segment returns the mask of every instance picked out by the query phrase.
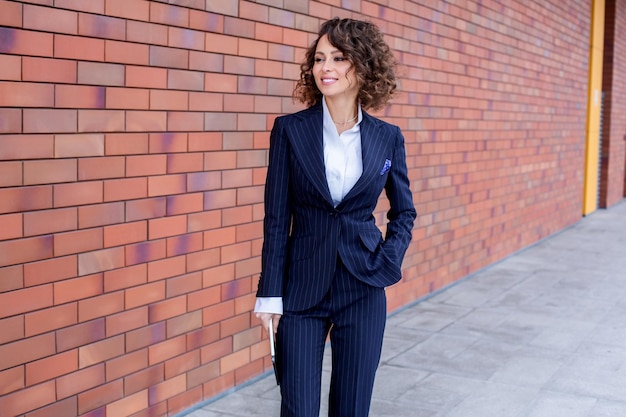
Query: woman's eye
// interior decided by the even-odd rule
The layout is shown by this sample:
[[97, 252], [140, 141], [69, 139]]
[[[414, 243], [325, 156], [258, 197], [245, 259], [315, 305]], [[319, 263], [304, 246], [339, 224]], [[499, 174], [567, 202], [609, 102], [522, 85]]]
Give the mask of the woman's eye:
[[335, 57], [335, 61], [336, 61], [340, 62], [345, 60], [345, 58], [343, 57]]
[[316, 63], [322, 62], [323, 60], [323, 58], [318, 58], [320, 57], [314, 59], [315, 64]]

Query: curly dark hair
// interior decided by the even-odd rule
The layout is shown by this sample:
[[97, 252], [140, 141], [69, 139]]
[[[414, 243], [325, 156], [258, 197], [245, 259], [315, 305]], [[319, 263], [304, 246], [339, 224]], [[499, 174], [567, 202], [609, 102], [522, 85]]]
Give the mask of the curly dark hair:
[[320, 38], [327, 35], [330, 44], [337, 48], [352, 65], [350, 71], [354, 70], [357, 81], [361, 87], [357, 98], [363, 108], [377, 110], [384, 106], [394, 95], [397, 87], [394, 69], [396, 62], [391, 50], [383, 38], [383, 34], [375, 24], [347, 18], [341, 19], [337, 17], [322, 23], [317, 40], [306, 50], [305, 61], [300, 65], [301, 70], [300, 77], [294, 90], [294, 98], [310, 107], [320, 101], [322, 95], [315, 82], [312, 72], [316, 49]]

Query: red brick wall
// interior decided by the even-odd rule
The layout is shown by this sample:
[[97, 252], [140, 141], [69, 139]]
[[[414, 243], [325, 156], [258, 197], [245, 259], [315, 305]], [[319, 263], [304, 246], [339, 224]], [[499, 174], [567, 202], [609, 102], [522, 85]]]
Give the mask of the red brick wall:
[[626, 194], [626, 149], [625, 145], [626, 137], [626, 39], [620, 35], [626, 33], [626, 0], [607, 0], [607, 5], [604, 50], [605, 57], [603, 71], [604, 113], [602, 135], [602, 154], [600, 203], [602, 207], [608, 207], [622, 200]]
[[[578, 0], [416, 2], [343, 0], [289, 1], [138, 0], [0, 0], [0, 408], [2, 416], [51, 417], [169, 416], [243, 382], [269, 368], [267, 345], [251, 312], [260, 266], [263, 208], [262, 194], [270, 129], [275, 116], [297, 109], [289, 98], [302, 56], [322, 20], [338, 15], [372, 19], [380, 25], [401, 62], [401, 96], [380, 116], [401, 126], [405, 133], [412, 186], [420, 217], [404, 265], [405, 280], [388, 290], [391, 311], [492, 263], [577, 221], [581, 214], [590, 12], [588, 1]], [[383, 227], [386, 202], [382, 200], [376, 215]]]

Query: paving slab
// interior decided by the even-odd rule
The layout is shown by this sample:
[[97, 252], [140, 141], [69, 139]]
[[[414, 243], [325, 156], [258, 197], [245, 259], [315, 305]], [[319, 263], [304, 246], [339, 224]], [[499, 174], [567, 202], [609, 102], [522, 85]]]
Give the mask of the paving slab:
[[[370, 417], [626, 417], [626, 200], [608, 209], [601, 209], [565, 230], [513, 255], [389, 316], [372, 403]], [[279, 417], [280, 395], [271, 375], [267, 373], [244, 385], [179, 414], [178, 417]], [[326, 415], [331, 350], [327, 346], [324, 362], [321, 417]]]

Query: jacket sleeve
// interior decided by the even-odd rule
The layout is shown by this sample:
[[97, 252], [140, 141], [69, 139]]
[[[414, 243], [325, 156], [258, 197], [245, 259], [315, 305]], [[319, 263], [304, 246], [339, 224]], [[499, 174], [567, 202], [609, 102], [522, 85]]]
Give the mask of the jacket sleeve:
[[257, 297], [281, 297], [283, 293], [287, 254], [287, 245], [291, 220], [289, 174], [289, 162], [290, 148], [281, 117], [275, 120], [270, 136], [269, 158], [264, 197], [265, 216], [264, 221], [264, 240], [262, 250], [262, 269], [257, 292]]
[[417, 215], [413, 201], [413, 197], [408, 176], [404, 139], [399, 128], [396, 127], [397, 131], [393, 161], [387, 181], [385, 185], [385, 191], [390, 203], [390, 208], [386, 215], [389, 221], [386, 229], [385, 246], [392, 245], [395, 253], [398, 257], [398, 266], [402, 263], [406, 251], [412, 238], [412, 232], [415, 219]]

